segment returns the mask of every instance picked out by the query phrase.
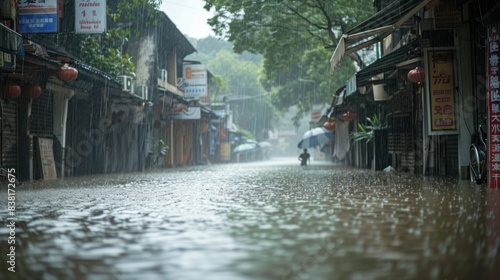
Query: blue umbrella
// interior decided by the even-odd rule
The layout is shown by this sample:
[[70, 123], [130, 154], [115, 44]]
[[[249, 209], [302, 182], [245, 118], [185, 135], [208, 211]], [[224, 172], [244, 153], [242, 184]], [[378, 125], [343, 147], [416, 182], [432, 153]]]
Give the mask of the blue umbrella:
[[301, 149], [305, 148], [309, 148], [318, 146], [328, 142], [333, 138], [333, 134], [326, 129], [322, 127], [318, 127], [313, 129], [309, 130], [303, 135], [302, 140], [298, 143], [297, 147]]
[[249, 143], [244, 143], [234, 148], [233, 153], [238, 153], [251, 152], [257, 150], [258, 148], [257, 144]]
[[263, 142], [259, 142], [258, 144], [260, 147], [261, 148], [272, 148], [273, 146], [270, 142], [266, 141], [261, 141]]

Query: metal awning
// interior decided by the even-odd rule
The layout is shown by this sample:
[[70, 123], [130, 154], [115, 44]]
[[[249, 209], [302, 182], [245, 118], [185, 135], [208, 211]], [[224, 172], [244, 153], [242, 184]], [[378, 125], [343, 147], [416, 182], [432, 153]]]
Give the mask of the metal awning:
[[179, 95], [165, 89], [159, 88], [158, 87], [160, 101], [161, 100], [166, 103], [172, 103], [174, 98], [177, 102], [184, 104], [184, 105], [188, 105], [190, 103], [185, 98]]
[[202, 113], [209, 115], [210, 119], [217, 119], [221, 117], [215, 113], [215, 112], [208, 108], [204, 106], [201, 106], [201, 109]]
[[381, 41], [401, 26], [418, 11], [427, 5], [427, 4], [433, 0], [396, 0], [363, 22], [347, 32], [343, 34], [330, 60], [330, 70], [333, 74], [335, 68], [340, 62], [344, 56]]
[[409, 60], [415, 56], [413, 51], [414, 47], [410, 44], [399, 48], [382, 57], [363, 69], [356, 73], [356, 81], [357, 87], [360, 87], [366, 85], [371, 82], [371, 78], [379, 74], [389, 72], [397, 69], [397, 65], [402, 62]]

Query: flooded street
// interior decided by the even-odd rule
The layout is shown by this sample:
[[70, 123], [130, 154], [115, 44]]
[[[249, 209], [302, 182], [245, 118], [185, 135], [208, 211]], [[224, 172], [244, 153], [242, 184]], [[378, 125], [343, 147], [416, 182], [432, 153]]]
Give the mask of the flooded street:
[[309, 168], [301, 168], [295, 158], [272, 161], [188, 167], [144, 173], [87, 177], [23, 184], [16, 189], [15, 273], [8, 271], [9, 235], [6, 187], [2, 188], [0, 212], [4, 226], [0, 227], [2, 260], [0, 279], [497, 279], [500, 268], [499, 256], [500, 234], [500, 192], [453, 179], [417, 177], [411, 174], [375, 172], [349, 168], [313, 161]]

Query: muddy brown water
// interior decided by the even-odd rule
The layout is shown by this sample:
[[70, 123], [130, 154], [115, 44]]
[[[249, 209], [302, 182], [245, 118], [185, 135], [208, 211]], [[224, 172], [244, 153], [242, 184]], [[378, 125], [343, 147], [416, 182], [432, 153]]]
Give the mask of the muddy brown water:
[[0, 227], [0, 245], [2, 257], [0, 279], [498, 279], [500, 268], [500, 192], [452, 178], [422, 177], [404, 173], [373, 172], [315, 161], [307, 168], [300, 167], [296, 159], [281, 159], [249, 163], [208, 165], [128, 174], [117, 174], [28, 183], [17, 187], [15, 195], [15, 272], [9, 271], [10, 234], [7, 187], [3, 184], [0, 196], [0, 212], [4, 226]]

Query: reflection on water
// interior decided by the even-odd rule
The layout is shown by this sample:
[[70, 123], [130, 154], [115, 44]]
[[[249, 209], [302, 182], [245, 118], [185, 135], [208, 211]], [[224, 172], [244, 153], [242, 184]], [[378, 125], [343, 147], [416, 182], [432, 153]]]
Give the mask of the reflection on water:
[[[9, 272], [4, 260], [1, 266], [0, 279], [347, 279], [496, 279], [499, 270], [500, 220], [500, 192], [473, 185], [468, 182], [442, 178], [424, 178], [402, 173], [387, 173], [353, 169], [315, 162], [308, 168], [300, 168], [294, 158], [287, 161], [202, 166], [145, 173], [90, 177], [23, 184], [16, 193], [16, 274]], [[0, 227], [2, 256], [6, 256], [8, 227]], [[7, 216], [7, 193], [4, 189], [0, 195], [2, 218]]]

